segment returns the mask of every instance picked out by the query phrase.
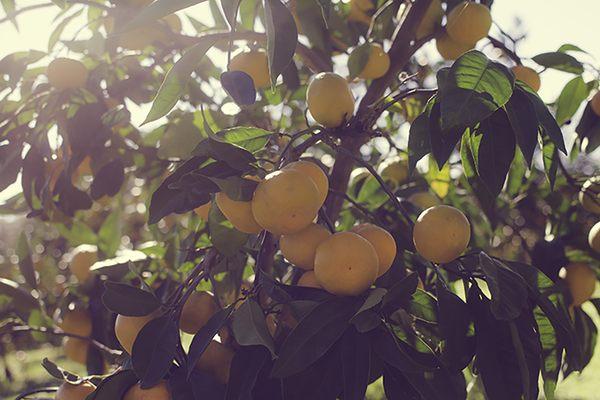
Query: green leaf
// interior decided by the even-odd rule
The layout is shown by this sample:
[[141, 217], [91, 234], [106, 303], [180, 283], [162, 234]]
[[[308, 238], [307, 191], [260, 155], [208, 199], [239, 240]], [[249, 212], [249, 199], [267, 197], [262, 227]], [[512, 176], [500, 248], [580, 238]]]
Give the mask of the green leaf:
[[543, 358], [541, 366], [541, 373], [544, 383], [543, 387], [546, 399], [553, 400], [562, 361], [562, 355], [563, 351], [561, 345], [559, 345], [558, 338], [550, 320], [542, 311], [538, 306], [534, 310], [534, 315], [538, 332], [539, 332]]
[[143, 389], [151, 388], [160, 382], [172, 366], [179, 340], [179, 331], [172, 314], [168, 314], [152, 320], [145, 324], [137, 336], [133, 345], [131, 359], [133, 368], [136, 374], [140, 379], [140, 387]]
[[4, 295], [7, 296], [13, 300], [11, 304], [19, 310], [27, 312], [28, 311], [39, 308], [39, 303], [30, 293], [23, 289], [15, 282], [4, 278], [0, 278], [0, 295]]
[[113, 257], [120, 246], [121, 242], [121, 212], [117, 209], [110, 214], [103, 222], [98, 232], [98, 248], [108, 257]]
[[308, 38], [311, 46], [319, 50], [328, 58], [331, 52], [331, 48], [330, 37], [327, 25], [327, 22], [323, 14], [323, 8], [319, 1], [320, 0], [296, 0], [296, 6], [295, 11], [299, 21], [300, 22], [299, 31]]
[[566, 84], [561, 93], [556, 104], [556, 120], [559, 125], [562, 125], [572, 118], [575, 113], [579, 108], [581, 104], [587, 97], [589, 93], [589, 90], [587, 85], [581, 76], [577, 76]]
[[78, 384], [82, 382], [81, 378], [78, 376], [60, 367], [56, 364], [48, 359], [49, 358], [44, 358], [41, 363], [43, 368], [53, 377], [74, 384]]
[[429, 129], [429, 124], [431, 108], [436, 101], [436, 97], [433, 97], [428, 103], [426, 109], [413, 122], [410, 127], [408, 143], [409, 173], [412, 175], [418, 161], [431, 152], [431, 147]]
[[240, 345], [245, 346], [260, 345], [265, 347], [270, 351], [273, 358], [276, 356], [275, 349], [275, 345], [267, 327], [264, 313], [262, 309], [255, 299], [250, 298], [245, 301], [235, 312], [233, 316], [232, 329], [236, 340]]
[[269, 360], [269, 353], [263, 346], [243, 346], [235, 352], [231, 365], [230, 379], [227, 386], [227, 391], [225, 396], [225, 400], [244, 400], [254, 398], [252, 394], [259, 376], [263, 367]]
[[556, 52], [552, 52], [544, 53], [537, 55], [532, 58], [536, 63], [545, 67], [554, 69], [570, 73], [578, 74], [582, 74], [584, 70], [583, 65], [577, 59], [570, 55], [560, 51]]
[[252, 153], [256, 152], [263, 149], [273, 134], [269, 131], [254, 127], [239, 126], [239, 127], [228, 128], [217, 133], [216, 135], [228, 143], [236, 145], [243, 148]]
[[477, 123], [493, 113], [499, 108], [505, 105], [512, 95], [514, 84], [514, 76], [504, 65], [490, 60], [481, 52], [473, 50], [466, 53], [455, 62], [448, 73], [443, 85], [439, 85], [439, 99], [441, 103], [441, 126], [443, 130], [459, 126], [468, 127]]
[[214, 183], [218, 185], [222, 192], [226, 193], [229, 198], [238, 201], [251, 201], [255, 190], [258, 183], [252, 180], [242, 178], [237, 176], [233, 176], [223, 179], [219, 178], [209, 177]]
[[358, 315], [365, 311], [370, 310], [376, 307], [381, 304], [382, 300], [387, 293], [387, 290], [383, 288], [375, 288], [369, 292], [365, 300], [361, 306], [352, 318], [351, 321], [352, 323]]
[[32, 288], [37, 288], [37, 283], [35, 271], [33, 263], [31, 256], [31, 252], [26, 234], [22, 232], [18, 240], [17, 244], [16, 253], [19, 258], [19, 268], [27, 284]]
[[279, 352], [279, 357], [275, 362], [272, 369], [271, 376], [281, 378], [289, 376], [304, 370], [324, 355], [339, 339], [349, 326], [349, 321], [356, 310], [356, 304], [351, 299], [337, 298], [322, 303], [315, 307], [307, 316], [302, 319], [298, 325], [286, 338]]
[[64, 18], [55, 28], [52, 32], [49, 37], [48, 46], [47, 48], [49, 53], [51, 52], [58, 41], [59, 41], [62, 34], [67, 25], [74, 19], [78, 17], [82, 13], [83, 9], [80, 10], [69, 16]]
[[577, 52], [582, 52], [588, 54], [586, 51], [575, 45], [571, 44], [564, 44], [559, 47], [558, 52], [561, 52], [565, 53], [570, 51]]
[[551, 190], [553, 190], [556, 178], [558, 167], [558, 163], [560, 162], [558, 150], [555, 144], [549, 140], [545, 140], [543, 146], [542, 153], [544, 169], [547, 178], [550, 185]]
[[17, 31], [19, 30], [17, 20], [14, 14], [16, 10], [16, 7], [15, 0], [1, 0], [1, 4], [4, 10], [4, 12], [14, 26]]
[[363, 43], [353, 49], [348, 58], [349, 78], [353, 79], [359, 76], [366, 66], [368, 62], [371, 51], [371, 43]]
[[409, 313], [419, 320], [431, 323], [437, 323], [439, 318], [437, 312], [437, 306], [435, 298], [429, 293], [418, 288], [412, 295], [412, 298], [408, 308]]
[[218, 249], [221, 254], [228, 256], [233, 255], [238, 252], [247, 241], [249, 236], [249, 235], [241, 232], [234, 228], [232, 224], [226, 219], [214, 202], [210, 209], [208, 223], [211, 241], [214, 246]]
[[198, 156], [206, 156], [226, 163], [231, 167], [239, 171], [249, 171], [251, 168], [250, 164], [256, 162], [256, 158], [247, 150], [235, 144], [229, 143], [213, 134], [209, 134], [209, 137], [201, 141], [192, 152], [193, 155]]
[[535, 109], [533, 105], [525, 93], [520, 90], [515, 90], [510, 100], [505, 106], [506, 113], [509, 119], [512, 128], [515, 134], [517, 142], [525, 158], [527, 165], [530, 166], [532, 162], [535, 149], [538, 145], [538, 121]]
[[462, 126], [457, 126], [443, 130], [441, 127], [441, 103], [437, 103], [433, 105], [430, 113], [428, 129], [430, 138], [431, 150], [439, 168], [441, 169], [446, 163], [463, 134], [466, 129]]
[[[175, 105], [184, 91], [187, 83], [192, 73], [196, 68], [209, 49], [215, 44], [217, 40], [211, 37], [201, 37], [196, 45], [187, 50], [183, 56], [174, 64], [167, 74], [156, 96], [153, 101], [151, 108], [143, 124], [154, 121], [166, 115]], [[154, 2], [150, 7], [158, 3], [165, 3], [165, 0]], [[170, 0], [166, 1], [176, 3], [176, 1]]]
[[400, 343], [392, 333], [385, 327], [373, 331], [369, 333], [371, 344], [376, 354], [386, 363], [403, 372], [423, 372], [433, 370], [434, 366], [423, 364], [407, 351], [404, 344]]
[[158, 309], [162, 303], [151, 293], [130, 285], [114, 282], [107, 281], [105, 284], [105, 290], [102, 296], [102, 301], [106, 308], [114, 312], [122, 315], [139, 317], [149, 315]]
[[482, 252], [479, 255], [480, 265], [486, 277], [486, 281], [491, 294], [491, 311], [498, 320], [510, 321], [520, 316], [522, 311], [527, 305], [527, 295], [526, 284], [523, 278], [499, 261], [491, 258], [486, 254]]
[[349, 328], [341, 339], [342, 365], [342, 372], [344, 384], [344, 400], [363, 400], [365, 397], [366, 390], [370, 380], [370, 372], [371, 355], [369, 338], [367, 335], [358, 333], [355, 329]]
[[178, 11], [206, 1], [207, 0], [156, 0], [144, 8], [132, 19], [120, 29], [116, 32], [118, 34], [138, 28], [158, 20], [166, 16], [174, 13]]
[[298, 35], [296, 25], [293, 16], [286, 6], [279, 0], [263, 0], [265, 12], [265, 16], [267, 39], [267, 49], [269, 68], [272, 85], [274, 86], [278, 77], [286, 68], [293, 58], [298, 40]]
[[582, 116], [576, 128], [576, 132], [581, 141], [586, 140], [584, 151], [589, 154], [594, 151], [600, 144], [600, 117], [593, 111], [589, 102], [588, 103], [585, 108]]
[[229, 25], [230, 30], [235, 30], [236, 17], [238, 12], [239, 7], [242, 0], [221, 0], [221, 8], [226, 20]]
[[467, 305], [462, 299], [452, 292], [438, 280], [436, 287], [438, 302], [437, 302], [439, 321], [439, 328], [444, 342], [444, 346], [442, 354], [442, 362], [454, 370], [462, 371], [470, 362], [475, 352], [474, 343], [475, 338], [468, 335], [470, 325], [472, 321], [472, 317], [469, 309]]
[[483, 121], [477, 129], [477, 133], [481, 133], [482, 137], [478, 148], [477, 165], [478, 174], [493, 196], [499, 195], [503, 187], [515, 153], [515, 146], [516, 140], [509, 121], [504, 110], [500, 109], [490, 117]]
[[125, 369], [117, 372], [104, 378], [98, 385], [95, 391], [86, 398], [86, 400], [108, 400], [121, 399], [130, 388], [137, 383], [138, 379], [132, 369]]

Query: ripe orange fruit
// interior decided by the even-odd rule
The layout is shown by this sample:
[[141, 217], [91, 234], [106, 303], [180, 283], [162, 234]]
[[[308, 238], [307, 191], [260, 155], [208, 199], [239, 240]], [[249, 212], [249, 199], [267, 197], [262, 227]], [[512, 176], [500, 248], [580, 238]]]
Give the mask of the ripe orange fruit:
[[88, 75], [88, 71], [84, 64], [77, 60], [66, 58], [57, 58], [48, 65], [46, 74], [50, 85], [60, 90], [69, 89], [75, 89], [84, 87], [86, 83]]
[[171, 400], [171, 395], [168, 387], [166, 381], [162, 381], [153, 387], [146, 389], [142, 389], [139, 383], [131, 387], [126, 393], [123, 398], [123, 400]]
[[597, 92], [592, 98], [590, 102], [590, 105], [593, 111], [596, 115], [600, 116], [600, 92]]
[[59, 387], [54, 399], [58, 400], [85, 400], [87, 396], [93, 392], [97, 388], [91, 383], [86, 381], [76, 385], [66, 382], [62, 383]]
[[97, 252], [97, 247], [93, 245], [84, 244], [75, 248], [71, 253], [71, 260], [69, 264], [69, 267], [72, 273], [77, 277], [78, 281], [82, 283], [86, 281], [91, 275], [90, 269], [94, 263], [98, 261]]
[[582, 263], [573, 263], [566, 267], [566, 273], [565, 280], [569, 288], [571, 294], [573, 306], [580, 306], [585, 302], [591, 298], [595, 290], [596, 284], [596, 275], [593, 269], [589, 265]]
[[233, 200], [224, 192], [220, 192], [216, 194], [215, 199], [217, 205], [222, 213], [232, 224], [239, 231], [250, 234], [256, 234], [261, 232], [262, 230], [261, 226], [256, 221], [252, 211], [252, 201], [243, 201]]
[[485, 5], [468, 1], [463, 1], [452, 9], [448, 15], [446, 29], [449, 35], [457, 42], [467, 44], [474, 44], [481, 39], [487, 37], [492, 24], [492, 19], [490, 9]]
[[314, 266], [315, 255], [317, 247], [326, 239], [331, 235], [328, 229], [319, 224], [311, 223], [308, 227], [296, 233], [288, 234], [282, 236], [279, 243], [280, 249], [286, 259], [297, 267], [306, 270], [312, 270]]
[[366, 239], [374, 248], [377, 254], [379, 262], [378, 277], [387, 272], [393, 263], [397, 251], [397, 247], [394, 238], [389, 232], [382, 228], [373, 224], [367, 223], [363, 223], [352, 228], [351, 231], [356, 233]]
[[322, 289], [322, 287], [318, 282], [315, 274], [313, 270], [304, 272], [297, 282], [297, 286], [315, 288]]
[[579, 194], [579, 200], [583, 208], [587, 211], [596, 214], [600, 214], [600, 177], [593, 177], [595, 178], [588, 179], [583, 185]]
[[594, 251], [599, 252], [600, 252], [600, 221], [599, 221], [590, 229], [588, 237], [588, 241], [590, 246]]
[[377, 43], [372, 43], [370, 46], [370, 51], [368, 60], [362, 71], [361, 71], [358, 78], [367, 79], [376, 79], [381, 77], [386, 74], [390, 66], [390, 59], [388, 54], [386, 53], [381, 45]]
[[415, 205], [423, 210], [440, 204], [440, 200], [434, 195], [428, 192], [417, 192], [408, 197], [408, 201]]
[[354, 98], [347, 81], [339, 75], [329, 72], [322, 72], [312, 77], [307, 89], [306, 96], [308, 109], [316, 122], [326, 127], [334, 128], [340, 126], [354, 114]]
[[88, 312], [83, 310], [78, 309], [74, 310], [68, 311], [64, 314], [62, 321], [59, 325], [62, 330], [67, 333], [82, 336], [90, 336], [92, 333], [92, 323], [91, 318]]
[[194, 292], [187, 300], [182, 309], [179, 323], [180, 329], [184, 332], [191, 334], [197, 333], [219, 309], [212, 294], [208, 292]]
[[263, 50], [252, 50], [239, 53], [232, 58], [229, 65], [229, 71], [241, 71], [247, 73], [252, 79], [256, 89], [264, 88], [270, 86], [271, 83], [269, 71], [267, 53]]
[[314, 270], [317, 281], [324, 289], [333, 294], [345, 296], [357, 295], [363, 292], [371, 286], [377, 278], [379, 267], [379, 261], [375, 248], [364, 237], [352, 232], [340, 232], [332, 235], [317, 247]]
[[203, 221], [207, 222], [209, 213], [210, 212], [211, 202], [202, 205], [193, 210]]
[[307, 227], [315, 218], [320, 207], [320, 196], [318, 188], [312, 179], [301, 172], [294, 169], [284, 169], [270, 174], [259, 184], [254, 193], [252, 201], [252, 212], [257, 223], [264, 229], [275, 234], [289, 234], [297, 232]]
[[457, 59], [463, 54], [468, 51], [474, 48], [476, 44], [466, 44], [458, 42], [451, 38], [446, 32], [442, 32], [436, 39], [436, 47], [439, 53], [443, 59], [448, 61]]
[[115, 322], [115, 334], [119, 342], [125, 351], [130, 355], [137, 336], [144, 326], [150, 321], [155, 318], [155, 313], [145, 316], [137, 317], [118, 315]]
[[64, 337], [62, 343], [62, 347], [66, 358], [70, 360], [79, 364], [86, 365], [89, 348], [89, 343], [85, 340], [72, 337]]
[[453, 207], [444, 205], [439, 205], [430, 208], [422, 212], [415, 223], [413, 231], [413, 239], [417, 252], [424, 258], [429, 261], [436, 263], [447, 263], [459, 257], [467, 248], [470, 238], [470, 225], [468, 220], [464, 214], [459, 210]]
[[532, 68], [521, 65], [516, 65], [511, 69], [516, 79], [521, 81], [525, 83], [532, 89], [537, 92], [540, 88], [541, 82], [539, 74]]
[[284, 170], [289, 169], [293, 169], [298, 171], [306, 175], [311, 178], [316, 185], [319, 193], [321, 206], [324, 202], [328, 194], [329, 186], [329, 182], [328, 177], [321, 167], [314, 163], [309, 161], [300, 160], [300, 161], [293, 162], [287, 165], [283, 168]]
[[220, 382], [225, 384], [229, 381], [230, 369], [234, 353], [231, 349], [220, 343], [213, 340], [208, 346], [196, 365], [199, 370], [206, 372], [212, 375]]

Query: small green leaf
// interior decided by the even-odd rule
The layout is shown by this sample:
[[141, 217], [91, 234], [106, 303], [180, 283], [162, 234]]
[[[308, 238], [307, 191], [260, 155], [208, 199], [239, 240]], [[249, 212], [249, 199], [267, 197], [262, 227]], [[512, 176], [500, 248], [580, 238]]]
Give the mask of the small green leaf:
[[39, 304], [37, 300], [28, 292], [23, 289], [15, 282], [4, 278], [0, 278], [0, 295], [3, 295], [7, 296], [13, 300], [11, 304], [21, 311], [28, 311], [39, 308]]
[[228, 143], [236, 145], [243, 148], [252, 153], [256, 152], [263, 149], [273, 134], [266, 130], [260, 128], [240, 126], [226, 129], [219, 132], [216, 135]]
[[530, 166], [532, 162], [535, 149], [538, 145], [538, 121], [535, 109], [526, 94], [519, 90], [515, 90], [509, 102], [505, 105], [505, 109], [519, 146], [524, 156], [528, 166]]
[[118, 30], [117, 34], [129, 31], [141, 27], [178, 11], [206, 1], [207, 0], [157, 0], [142, 9], [140, 13], [138, 14], [120, 29]]
[[552, 141], [548, 140], [544, 140], [542, 152], [544, 169], [545, 173], [550, 185], [551, 190], [553, 190], [556, 178], [557, 169], [558, 169], [559, 156], [558, 149]]
[[255, 299], [250, 298], [245, 301], [235, 312], [233, 316], [232, 329], [236, 340], [240, 345], [245, 346], [260, 345], [265, 347], [270, 351], [273, 358], [276, 358], [275, 345], [267, 327], [264, 313], [262, 309]]
[[353, 49], [348, 58], [349, 78], [353, 79], [359, 76], [366, 66], [368, 62], [371, 51], [371, 43], [363, 43]]
[[105, 290], [102, 296], [102, 301], [106, 308], [116, 313], [127, 316], [135, 316], [139, 317], [148, 315], [157, 310], [161, 304], [159, 300], [151, 293], [130, 285], [114, 282], [107, 281], [105, 284]]
[[25, 280], [30, 287], [35, 289], [37, 286], [37, 281], [34, 267], [33, 262], [31, 256], [31, 252], [26, 234], [22, 232], [18, 239], [16, 252], [19, 259], [19, 268]]
[[468, 127], [477, 123], [493, 113], [499, 108], [505, 105], [512, 95], [514, 84], [514, 76], [504, 65], [490, 60], [481, 52], [472, 50], [460, 57], [452, 66], [443, 85], [439, 85], [439, 99], [441, 103], [441, 128], [444, 130], [458, 126]]
[[293, 58], [298, 40], [297, 28], [293, 16], [286, 6], [279, 0], [263, 0], [263, 4], [265, 11], [265, 16], [267, 39], [267, 49], [269, 68], [272, 85], [274, 86], [278, 77], [286, 68]]
[[559, 51], [557, 52], [550, 52], [537, 55], [532, 58], [536, 63], [545, 67], [550, 68], [569, 73], [580, 74], [584, 71], [583, 65], [574, 57], [564, 52]]
[[229, 256], [238, 252], [246, 242], [248, 239], [249, 235], [241, 232], [234, 228], [232, 224], [226, 219], [217, 206], [214, 204], [210, 207], [208, 223], [211, 240], [213, 244], [223, 255]]
[[[212, 37], [201, 37], [196, 45], [186, 51], [184, 55], [177, 61], [167, 74], [156, 96], [153, 101], [151, 108], [146, 118], [143, 123], [152, 122], [166, 115], [175, 105], [184, 91], [187, 83], [192, 73], [196, 68], [209, 49], [216, 43], [216, 39]], [[159, 3], [164, 3], [164, 1], [158, 1], [150, 6]]]
[[561, 93], [556, 104], [556, 120], [559, 125], [562, 125], [572, 118], [575, 113], [579, 108], [581, 104], [587, 97], [589, 93], [589, 90], [587, 85], [581, 76], [577, 76], [566, 84]]

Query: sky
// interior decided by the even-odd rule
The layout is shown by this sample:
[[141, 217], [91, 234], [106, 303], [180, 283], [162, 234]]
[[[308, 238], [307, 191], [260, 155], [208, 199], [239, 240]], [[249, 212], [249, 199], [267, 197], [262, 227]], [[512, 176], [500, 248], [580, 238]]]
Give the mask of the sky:
[[[527, 59], [540, 53], [554, 51], [567, 42], [575, 44], [589, 53], [591, 62], [600, 66], [600, 41], [598, 37], [598, 15], [600, 15], [600, 0], [571, 0], [568, 4], [563, 0], [495, 0], [492, 10], [493, 21], [509, 33], [523, 33], [527, 35], [519, 44], [517, 51], [527, 65]], [[56, 14], [56, 8], [46, 8], [29, 12], [18, 18], [20, 28], [18, 33], [10, 22], [0, 25], [0, 58], [13, 52], [34, 49], [45, 51], [50, 34], [53, 28], [53, 19]], [[547, 71], [542, 74], [542, 87], [539, 93], [547, 103], [555, 101], [565, 83], [573, 77], [569, 74], [551, 71]], [[206, 20], [206, 3], [186, 9], [178, 14], [188, 14], [199, 20]], [[34, 4], [38, 4], [46, 0], [16, 0], [18, 8]], [[10, 190], [0, 194], [0, 202], [5, 199], [18, 188], [13, 186]], [[146, 113], [142, 112], [138, 116], [141, 121]], [[5, 14], [0, 10], [0, 20]], [[570, 132], [565, 132], [568, 137]]]

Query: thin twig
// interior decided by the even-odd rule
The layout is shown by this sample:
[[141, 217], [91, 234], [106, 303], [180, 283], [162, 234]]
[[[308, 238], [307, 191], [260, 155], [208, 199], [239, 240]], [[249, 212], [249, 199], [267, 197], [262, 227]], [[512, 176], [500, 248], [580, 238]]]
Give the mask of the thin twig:
[[52, 393], [57, 392], [58, 388], [59, 387], [56, 386], [52, 387], [48, 387], [33, 389], [20, 394], [19, 396], [14, 399], [16, 400], [22, 400], [31, 395], [39, 393]]
[[491, 36], [488, 36], [488, 40], [492, 43], [493, 46], [502, 50], [505, 54], [519, 65], [522, 64], [521, 58], [517, 55], [515, 51], [510, 49], [501, 41]]

